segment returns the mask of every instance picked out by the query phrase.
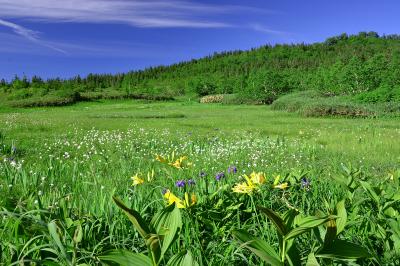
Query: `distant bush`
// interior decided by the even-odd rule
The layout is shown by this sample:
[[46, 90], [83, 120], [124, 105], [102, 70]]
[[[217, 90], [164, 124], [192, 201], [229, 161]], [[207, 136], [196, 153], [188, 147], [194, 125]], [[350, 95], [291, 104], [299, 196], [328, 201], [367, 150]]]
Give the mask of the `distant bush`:
[[280, 110], [298, 113], [305, 116], [334, 116], [357, 117], [372, 117], [386, 115], [400, 116], [400, 102], [370, 104], [358, 102], [352, 98], [340, 96], [326, 97], [314, 91], [306, 91], [304, 92], [298, 92], [283, 96], [272, 103], [271, 108], [274, 110]]
[[201, 98], [200, 99], [200, 103], [222, 103], [223, 99], [224, 99], [224, 95], [222, 94], [218, 94], [214, 95], [208, 95]]
[[391, 87], [387, 85], [383, 86], [382, 86], [375, 90], [363, 93], [358, 94], [355, 98], [360, 102], [365, 103], [369, 103], [390, 102], [400, 102], [400, 85], [393, 87]]

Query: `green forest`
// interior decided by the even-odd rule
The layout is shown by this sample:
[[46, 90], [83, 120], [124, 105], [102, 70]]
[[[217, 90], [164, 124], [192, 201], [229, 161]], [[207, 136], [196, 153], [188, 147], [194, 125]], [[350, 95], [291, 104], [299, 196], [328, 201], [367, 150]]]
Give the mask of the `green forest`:
[[396, 103], [400, 101], [400, 35], [386, 35], [380, 36], [375, 32], [361, 32], [356, 35], [343, 34], [328, 38], [325, 42], [310, 44], [288, 44], [266, 45], [254, 49], [222, 52], [202, 58], [166, 66], [152, 67], [142, 70], [116, 74], [90, 74], [83, 78], [79, 76], [68, 79], [57, 78], [45, 80], [35, 75], [31, 78], [15, 76], [12, 80], [7, 81], [3, 79], [0, 82], [1, 100], [3, 104], [22, 107], [70, 104], [79, 101], [109, 98], [134, 98], [160, 100], [168, 100], [180, 97], [188, 97], [193, 98], [216, 94], [235, 95], [227, 98], [233, 103], [248, 103], [269, 104], [286, 94], [309, 91], [321, 97], [339, 96], [353, 103]]

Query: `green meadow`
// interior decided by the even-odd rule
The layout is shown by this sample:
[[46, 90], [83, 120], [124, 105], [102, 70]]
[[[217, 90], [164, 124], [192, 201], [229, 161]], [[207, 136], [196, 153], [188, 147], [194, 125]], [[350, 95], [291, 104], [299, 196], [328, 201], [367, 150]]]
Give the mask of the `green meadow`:
[[0, 264], [9, 265], [379, 265], [400, 265], [400, 188], [400, 117], [360, 118], [326, 117], [305, 117], [298, 114], [274, 110], [265, 105], [200, 104], [196, 101], [155, 102], [139, 100], [100, 100], [92, 102], [80, 102], [72, 106], [22, 109], [3, 107], [0, 111], [0, 216]]

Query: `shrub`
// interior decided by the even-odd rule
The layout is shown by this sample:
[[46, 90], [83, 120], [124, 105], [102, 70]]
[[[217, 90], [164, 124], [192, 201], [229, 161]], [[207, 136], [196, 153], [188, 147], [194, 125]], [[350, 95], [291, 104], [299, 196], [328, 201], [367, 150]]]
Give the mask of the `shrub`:
[[200, 99], [200, 103], [222, 103], [223, 99], [224, 99], [224, 95], [222, 94], [217, 94], [215, 95], [211, 95], [205, 96], [201, 98]]

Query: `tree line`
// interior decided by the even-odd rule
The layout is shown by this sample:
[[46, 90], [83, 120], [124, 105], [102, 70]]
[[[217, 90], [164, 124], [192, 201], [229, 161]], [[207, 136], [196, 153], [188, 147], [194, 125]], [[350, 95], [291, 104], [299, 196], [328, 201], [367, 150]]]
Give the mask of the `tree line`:
[[294, 91], [315, 90], [324, 95], [346, 95], [357, 96], [360, 100], [369, 102], [386, 101], [392, 101], [400, 98], [400, 35], [380, 35], [375, 32], [361, 32], [356, 35], [343, 34], [328, 38], [325, 42], [310, 44], [288, 44], [266, 45], [244, 51], [240, 50], [217, 53], [200, 59], [196, 59], [167, 66], [150, 67], [142, 70], [116, 74], [90, 74], [85, 77], [76, 76], [70, 79], [52, 79], [44, 80], [37, 76], [31, 78], [15, 76], [11, 81], [0, 80], [0, 90], [16, 99], [52, 94], [67, 95], [74, 93], [97, 92], [109, 90], [115, 90], [125, 94], [142, 94], [174, 96], [189, 94], [195, 94], [201, 96], [213, 94], [237, 94], [240, 98], [255, 100], [269, 104], [280, 96]]

